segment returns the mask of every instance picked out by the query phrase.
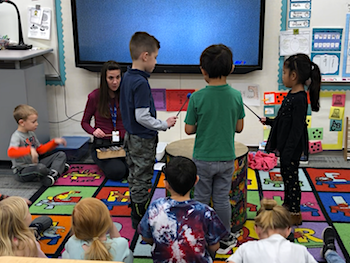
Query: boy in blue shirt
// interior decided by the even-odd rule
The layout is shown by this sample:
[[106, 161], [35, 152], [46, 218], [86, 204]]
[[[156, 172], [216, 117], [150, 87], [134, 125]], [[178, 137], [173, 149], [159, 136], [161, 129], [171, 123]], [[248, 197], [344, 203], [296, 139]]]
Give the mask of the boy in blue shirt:
[[138, 227], [138, 232], [146, 243], [152, 244], [152, 254], [153, 262], [157, 263], [174, 262], [212, 262], [212, 258], [219, 247], [219, 243], [220, 239], [228, 234], [223, 224], [213, 209], [206, 205], [194, 200], [190, 200], [190, 191], [198, 180], [197, 169], [193, 161], [185, 157], [178, 156], [171, 158], [164, 170], [165, 178], [164, 183], [165, 187], [170, 193], [170, 197], [160, 198], [151, 203], [140, 223]]
[[[194, 195], [194, 199], [205, 204], [209, 204], [211, 197], [214, 209], [225, 226], [227, 231], [231, 233], [231, 207], [229, 197], [229, 193], [231, 189], [234, 166], [235, 154], [234, 137], [236, 132], [240, 133], [243, 128], [243, 119], [245, 115], [241, 93], [227, 84], [226, 79], [228, 75], [232, 72], [234, 68], [231, 49], [224, 45], [220, 44], [210, 46], [203, 51], [200, 58], [200, 68], [205, 80], [209, 84], [205, 88], [193, 93], [190, 99], [185, 120], [185, 132], [188, 134], [196, 134], [193, 154], [193, 158], [198, 170], [199, 181], [195, 188]], [[225, 253], [232, 247], [236, 245], [235, 235], [231, 234], [219, 243], [221, 249], [218, 253]]]
[[129, 167], [129, 174], [128, 179], [131, 201], [131, 216], [133, 229], [136, 229], [138, 224], [145, 212], [149, 201], [149, 190], [152, 185], [151, 180], [153, 176], [153, 167], [155, 162], [156, 148], [158, 140], [158, 130], [166, 131], [169, 128], [175, 125], [177, 116], [171, 117], [164, 121], [157, 119], [155, 107], [148, 79], [156, 64], [156, 60], [160, 46], [159, 41], [154, 37], [145, 32], [136, 32], [132, 37], [129, 45], [132, 62], [132, 67], [127, 70], [123, 77], [120, 88], [120, 108], [123, 122], [126, 132], [124, 139], [124, 148], [126, 152], [126, 160]]

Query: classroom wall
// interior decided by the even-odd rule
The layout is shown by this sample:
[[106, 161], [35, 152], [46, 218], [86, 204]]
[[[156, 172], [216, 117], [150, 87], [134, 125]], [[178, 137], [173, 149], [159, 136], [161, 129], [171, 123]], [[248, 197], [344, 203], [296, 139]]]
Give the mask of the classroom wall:
[[[91, 91], [98, 87], [99, 79], [99, 74], [75, 67], [74, 54], [73, 31], [71, 13], [71, 2], [66, 0], [61, 0], [61, 4], [66, 75], [66, 80], [65, 87], [59, 86], [47, 86], [47, 90], [49, 118], [51, 122], [57, 122], [67, 119], [66, 115], [71, 116], [77, 113], [72, 119], [61, 123], [50, 123], [50, 137], [76, 135], [87, 135], [82, 129], [79, 122], [82, 116], [80, 112], [84, 110], [87, 96]], [[243, 75], [230, 75], [227, 82], [233, 86], [238, 83], [245, 83], [258, 84], [260, 91], [261, 99], [264, 91], [278, 91], [279, 45], [279, 35], [281, 19], [281, 1], [277, 0], [266, 0], [264, 49], [263, 70], [250, 73]], [[152, 88], [181, 89], [202, 89], [206, 84], [201, 75], [171, 74], [152, 74], [149, 80]], [[244, 120], [245, 127], [242, 133], [237, 135], [235, 140], [250, 146], [257, 146], [263, 139], [263, 127], [255, 116], [246, 109], [246, 116]], [[170, 142], [191, 137], [184, 133], [184, 124], [185, 112], [181, 112], [176, 126], [165, 132], [159, 132], [159, 141]], [[22, 22], [26, 16], [26, 9], [28, 5], [40, 4], [54, 7], [54, 0], [31, 1], [25, 0], [13, 0], [19, 4], [23, 13]], [[54, 35], [50, 41], [40, 41], [29, 39], [25, 37], [25, 43], [36, 45], [47, 46], [54, 45], [55, 37]], [[158, 111], [158, 118], [165, 119], [177, 113], [175, 112], [164, 112]], [[5, 3], [0, 6], [0, 35], [4, 30], [3, 22], [4, 20], [2, 9]], [[259, 115], [263, 115], [263, 102], [259, 107], [255, 106], [250, 107]], [[55, 20], [53, 20], [53, 30], [52, 35], [56, 34], [55, 26]], [[349, 113], [347, 106], [345, 112], [346, 117]], [[5, 19], [7, 20], [13, 19], [12, 15]], [[10, 38], [17, 38], [15, 33]], [[17, 32], [14, 28], [7, 30]], [[317, 1], [312, 2], [315, 6]], [[25, 28], [25, 23], [23, 22], [23, 28]]]

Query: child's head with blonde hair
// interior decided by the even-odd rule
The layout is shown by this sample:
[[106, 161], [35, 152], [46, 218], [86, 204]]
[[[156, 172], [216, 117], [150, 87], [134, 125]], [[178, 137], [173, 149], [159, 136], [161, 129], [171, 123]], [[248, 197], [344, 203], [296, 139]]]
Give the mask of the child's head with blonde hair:
[[290, 212], [282, 206], [278, 205], [276, 201], [272, 199], [267, 199], [265, 198], [261, 200], [261, 207], [258, 212], [255, 218], [255, 229], [260, 239], [265, 238], [271, 235], [276, 233], [280, 234], [286, 238], [290, 233], [291, 229]]
[[31, 220], [31, 216], [29, 212], [28, 206], [24, 199], [20, 197], [13, 196], [5, 199], [0, 202], [0, 256], [17, 256], [38, 257], [38, 250], [37, 250], [35, 237], [33, 231], [29, 227]]
[[72, 216], [72, 230], [74, 234], [78, 239], [86, 241], [90, 241], [90, 247], [85, 255], [85, 259], [90, 260], [101, 260], [110, 261], [112, 260], [112, 256], [109, 249], [100, 237], [104, 237], [107, 232], [112, 226], [113, 223], [110, 217], [110, 214], [108, 209], [104, 203], [98, 199], [94, 198], [84, 198], [76, 205], [73, 211]]
[[19, 104], [21, 105], [16, 106], [13, 113], [14, 118], [18, 124], [21, 119], [25, 121], [28, 117], [29, 116], [33, 114], [35, 115], [39, 115], [38, 114], [37, 110], [36, 110], [32, 107], [28, 105], [24, 104]]

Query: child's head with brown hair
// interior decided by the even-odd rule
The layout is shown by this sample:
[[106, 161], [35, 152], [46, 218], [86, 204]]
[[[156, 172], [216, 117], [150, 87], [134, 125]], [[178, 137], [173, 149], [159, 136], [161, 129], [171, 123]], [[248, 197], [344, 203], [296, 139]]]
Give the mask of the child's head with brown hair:
[[151, 35], [146, 32], [135, 32], [130, 41], [129, 46], [131, 57], [133, 62], [132, 65], [132, 69], [136, 69], [144, 71], [151, 73], [154, 69], [157, 62], [158, 51], [160, 47], [160, 43], [155, 37]]
[[5, 199], [0, 202], [0, 256], [19, 256], [36, 257], [38, 256], [38, 252], [35, 241], [35, 237], [33, 231], [29, 227], [31, 220], [31, 216], [29, 212], [28, 206], [24, 199], [20, 197], [13, 196]]
[[160, 47], [160, 43], [155, 37], [151, 35], [146, 32], [136, 32], [132, 37], [129, 44], [130, 52], [132, 60], [137, 60], [143, 52], [153, 53], [157, 51]]
[[18, 124], [20, 120], [26, 121], [28, 117], [28, 116], [33, 115], [38, 115], [38, 112], [32, 107], [28, 105], [24, 104], [19, 104], [21, 105], [16, 106], [13, 113], [14, 118]]
[[108, 231], [112, 226], [113, 223], [110, 217], [110, 214], [108, 209], [104, 203], [98, 199], [94, 198], [84, 198], [75, 206], [72, 215], [72, 230], [74, 234], [78, 239], [91, 242], [90, 247], [85, 255], [85, 259], [90, 260], [101, 260], [110, 261], [112, 260], [112, 256], [109, 251], [109, 247], [106, 246], [102, 239], [103, 239]]
[[276, 201], [272, 199], [267, 199], [265, 198], [261, 200], [261, 207], [258, 212], [255, 218], [255, 229], [260, 239], [265, 238], [271, 235], [276, 233], [280, 234], [285, 237], [287, 237], [291, 230], [291, 222], [290, 215], [289, 211], [282, 206], [278, 205]]

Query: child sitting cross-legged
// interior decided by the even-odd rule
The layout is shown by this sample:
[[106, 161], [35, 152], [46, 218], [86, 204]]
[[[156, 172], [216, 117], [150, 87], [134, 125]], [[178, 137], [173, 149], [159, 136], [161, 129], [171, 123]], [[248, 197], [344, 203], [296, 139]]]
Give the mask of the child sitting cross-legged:
[[138, 232], [146, 243], [152, 244], [152, 257], [154, 262], [212, 262], [212, 257], [219, 248], [219, 242], [221, 238], [228, 235], [226, 229], [213, 209], [206, 205], [194, 200], [190, 200], [190, 192], [198, 180], [197, 169], [193, 161], [187, 158], [178, 156], [171, 159], [164, 169], [165, 178], [164, 183], [166, 188], [170, 193], [170, 197], [160, 198], [151, 203], [147, 210], [138, 227]]
[[286, 239], [289, 235], [291, 231], [291, 218], [290, 214], [285, 207], [278, 205], [276, 201], [272, 199], [261, 199], [261, 207], [255, 218], [255, 230], [260, 240], [256, 241], [249, 241], [239, 246], [235, 253], [227, 259], [228, 263], [270, 262], [299, 263], [315, 263], [317, 262], [307, 250], [305, 246], [293, 243]]
[[41, 181], [44, 186], [52, 186], [61, 174], [62, 175], [70, 166], [66, 163], [66, 155], [64, 152], [60, 151], [53, 153], [50, 152], [55, 149], [59, 144], [66, 146], [66, 140], [63, 138], [55, 138], [44, 144], [40, 143], [35, 133], [38, 126], [38, 112], [32, 107], [28, 105], [22, 104], [15, 107], [13, 115], [18, 125], [17, 130], [12, 134], [9, 147], [7, 152], [12, 162], [12, 167], [15, 177], [15, 179], [21, 182]]
[[119, 232], [111, 219], [109, 211], [105, 204], [101, 200], [94, 198], [83, 198], [74, 208], [72, 215], [72, 231], [74, 235], [70, 237], [65, 246], [65, 250], [62, 254], [63, 259], [97, 260], [108, 261], [119, 261], [127, 263], [133, 263], [133, 256], [128, 246], [128, 242], [125, 238], [121, 237]]

